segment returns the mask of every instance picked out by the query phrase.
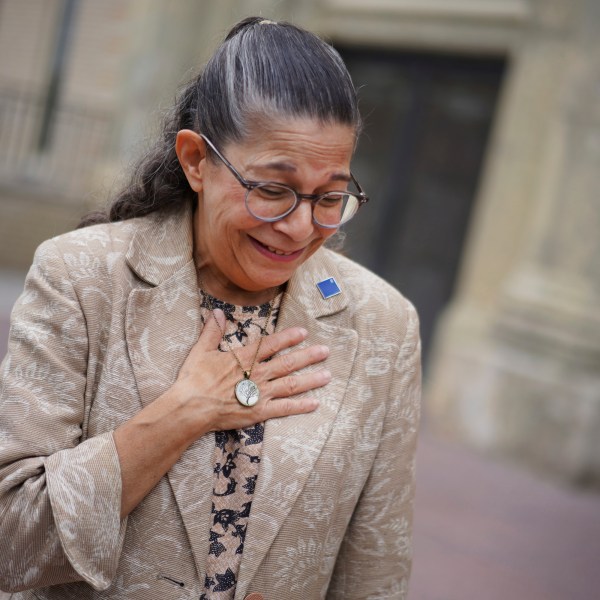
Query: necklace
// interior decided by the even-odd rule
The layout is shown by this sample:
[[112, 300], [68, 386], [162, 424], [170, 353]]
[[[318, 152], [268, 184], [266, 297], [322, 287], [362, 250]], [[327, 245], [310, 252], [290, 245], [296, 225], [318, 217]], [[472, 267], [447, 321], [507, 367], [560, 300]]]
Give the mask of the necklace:
[[269, 303], [265, 323], [265, 327], [261, 329], [261, 335], [251, 364], [248, 370], [244, 368], [239, 358], [228, 339], [224, 330], [221, 326], [214, 314], [214, 306], [213, 297], [204, 290], [204, 284], [198, 275], [198, 282], [207, 302], [210, 311], [222, 335], [222, 339], [227, 345], [238, 365], [243, 373], [243, 378], [235, 386], [234, 390], [236, 398], [241, 405], [248, 407], [252, 407], [258, 402], [260, 395], [258, 386], [251, 378], [251, 374], [257, 359], [263, 338], [265, 337], [275, 300], [274, 297]]

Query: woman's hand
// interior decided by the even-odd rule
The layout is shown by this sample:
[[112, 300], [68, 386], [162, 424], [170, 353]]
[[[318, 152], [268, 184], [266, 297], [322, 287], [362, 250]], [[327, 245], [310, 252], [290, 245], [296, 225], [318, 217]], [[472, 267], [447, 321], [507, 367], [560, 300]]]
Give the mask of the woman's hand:
[[[318, 401], [313, 398], [292, 398], [298, 394], [322, 387], [330, 381], [332, 375], [324, 369], [298, 374], [294, 372], [326, 360], [329, 352], [326, 346], [314, 346], [298, 349], [292, 349], [306, 339], [307, 332], [300, 328], [291, 328], [263, 338], [252, 372], [252, 379], [259, 387], [260, 399], [254, 407], [243, 407], [234, 396], [235, 384], [244, 376], [231, 352], [219, 352], [218, 347], [222, 334], [215, 320], [211, 319], [206, 325], [183, 365], [176, 381], [166, 392], [114, 431], [114, 438], [121, 467], [122, 486], [121, 517], [128, 515], [177, 461], [189, 445], [209, 431], [242, 428], [272, 418], [310, 412], [318, 407]], [[242, 364], [250, 369], [258, 343], [234, 350]], [[215, 315], [224, 328], [224, 316], [221, 310], [215, 310]], [[283, 355], [276, 354], [284, 350], [291, 350]]]
[[[331, 374], [325, 368], [300, 374], [293, 374], [306, 367], [324, 361], [330, 353], [326, 346], [311, 346], [276, 356], [279, 352], [293, 348], [305, 340], [307, 332], [300, 328], [291, 328], [262, 338], [257, 356], [258, 342], [224, 353], [218, 350], [225, 324], [225, 317], [221, 310], [215, 309], [215, 318], [207, 322], [198, 341], [194, 346], [182, 367], [176, 382], [169, 392], [181, 407], [189, 411], [188, 422], [201, 435], [207, 431], [218, 430], [239, 429], [272, 418], [309, 412], [318, 407], [318, 401], [313, 398], [291, 398], [298, 394], [324, 386], [331, 380]], [[246, 369], [252, 368], [251, 379], [258, 385], [260, 392], [259, 402], [253, 407], [242, 406], [236, 399], [234, 393], [235, 385], [244, 377], [233, 352]], [[256, 362], [251, 364], [256, 354]]]

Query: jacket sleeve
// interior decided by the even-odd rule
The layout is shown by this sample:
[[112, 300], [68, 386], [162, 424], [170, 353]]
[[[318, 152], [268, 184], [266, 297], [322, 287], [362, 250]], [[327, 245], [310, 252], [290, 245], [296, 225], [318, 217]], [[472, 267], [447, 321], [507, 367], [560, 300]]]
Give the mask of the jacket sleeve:
[[127, 521], [120, 522], [121, 478], [119, 461], [111, 431], [82, 442], [88, 359], [88, 334], [83, 311], [56, 243], [52, 240], [39, 247], [26, 281], [25, 288], [12, 313], [8, 352], [0, 368], [0, 590], [13, 591], [83, 580], [99, 590], [107, 588], [116, 571]]
[[412, 557], [412, 517], [415, 482], [415, 453], [420, 411], [421, 379], [420, 344], [418, 317], [413, 307], [409, 303], [407, 330], [396, 361], [389, 397], [389, 404], [375, 460], [348, 527], [339, 552], [327, 596], [328, 600], [388, 599], [403, 600], [407, 597]]

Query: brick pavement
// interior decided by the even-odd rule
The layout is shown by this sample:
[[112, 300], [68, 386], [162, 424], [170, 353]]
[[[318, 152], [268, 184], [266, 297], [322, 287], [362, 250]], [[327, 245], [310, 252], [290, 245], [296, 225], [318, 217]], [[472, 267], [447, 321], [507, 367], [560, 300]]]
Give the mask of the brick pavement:
[[[600, 495], [578, 492], [538, 478], [518, 468], [490, 460], [461, 447], [438, 439], [425, 429], [419, 444], [414, 546], [416, 551], [409, 600], [594, 600], [600, 597]], [[0, 272], [0, 358], [4, 355], [8, 330], [8, 312], [22, 285], [22, 274]], [[0, 591], [0, 600], [7, 598]]]
[[418, 455], [417, 493], [415, 516], [415, 554], [410, 600], [594, 600], [600, 598], [600, 494], [573, 490], [542, 479], [516, 467], [484, 458], [462, 447], [437, 439], [426, 431], [422, 435]]

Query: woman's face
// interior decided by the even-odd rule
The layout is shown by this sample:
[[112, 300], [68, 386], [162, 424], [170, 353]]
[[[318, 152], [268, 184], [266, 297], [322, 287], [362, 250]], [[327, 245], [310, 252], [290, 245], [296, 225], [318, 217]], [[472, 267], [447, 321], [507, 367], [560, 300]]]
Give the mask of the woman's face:
[[[322, 228], [313, 223], [311, 201], [302, 200], [294, 212], [278, 222], [266, 223], [258, 220], [248, 213], [245, 204], [246, 189], [241, 185], [223, 163], [203, 158], [201, 188], [198, 193], [198, 207], [195, 224], [197, 258], [204, 282], [208, 280], [215, 294], [218, 288], [240, 291], [259, 292], [281, 285], [290, 279], [295, 270], [315, 252], [336, 230]], [[277, 123], [241, 143], [233, 143], [219, 149], [245, 179], [253, 181], [273, 181], [283, 183], [300, 193], [313, 194], [346, 189], [350, 176], [350, 163], [355, 141], [354, 128], [337, 124], [324, 124], [306, 118]]]

